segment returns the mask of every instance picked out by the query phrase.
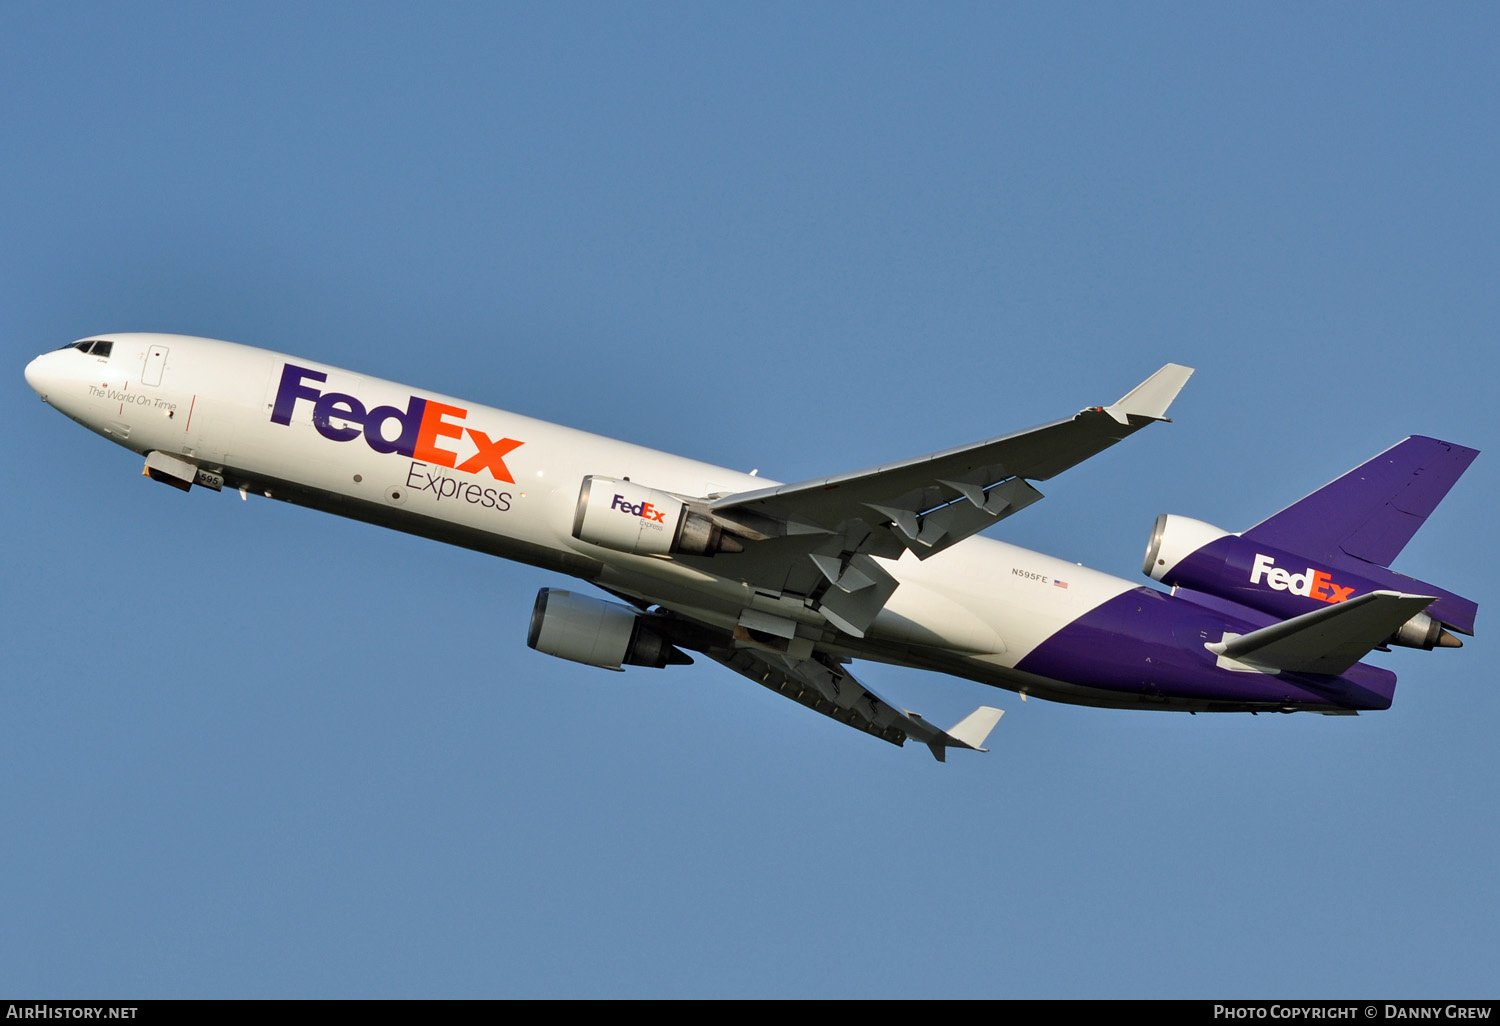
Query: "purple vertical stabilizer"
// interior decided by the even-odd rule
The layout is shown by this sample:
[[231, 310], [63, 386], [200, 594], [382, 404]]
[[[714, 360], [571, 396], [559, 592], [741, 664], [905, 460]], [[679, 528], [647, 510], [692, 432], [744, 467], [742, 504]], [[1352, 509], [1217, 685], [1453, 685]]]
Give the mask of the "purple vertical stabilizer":
[[1478, 450], [1423, 436], [1412, 436], [1243, 533], [1246, 539], [1312, 557], [1326, 563], [1356, 569], [1348, 559], [1387, 568], [1475, 458]]
[[1478, 604], [1450, 591], [1392, 571], [1387, 567], [1479, 453], [1475, 449], [1414, 435], [1238, 536], [1189, 518], [1166, 514], [1156, 520], [1143, 567], [1149, 577], [1183, 590], [1182, 597], [1233, 615], [1233, 609], [1199, 598], [1205, 596], [1283, 618], [1297, 616], [1378, 590], [1432, 596], [1432, 605], [1394, 638], [1392, 643], [1423, 648], [1458, 646], [1457, 638], [1443, 635], [1436, 624], [1467, 634], [1473, 633]]

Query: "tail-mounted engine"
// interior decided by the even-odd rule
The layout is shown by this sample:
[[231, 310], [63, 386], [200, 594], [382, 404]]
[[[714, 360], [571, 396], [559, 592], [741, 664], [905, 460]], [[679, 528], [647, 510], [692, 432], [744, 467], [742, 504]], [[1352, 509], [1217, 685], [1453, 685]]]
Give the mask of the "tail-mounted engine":
[[624, 552], [644, 554], [676, 554], [710, 556], [720, 552], [743, 552], [743, 544], [713, 520], [704, 509], [698, 509], [688, 500], [668, 492], [647, 488], [629, 481], [591, 475], [584, 478], [577, 503], [572, 534], [580, 540]]
[[654, 667], [691, 663], [692, 659], [650, 628], [646, 618], [635, 610], [619, 603], [552, 589], [540, 589], [531, 618], [527, 641], [529, 647], [549, 655], [598, 667], [621, 670], [623, 664]]
[[1350, 556], [1337, 564], [1302, 556], [1186, 517], [1164, 514], [1157, 518], [1146, 550], [1143, 573], [1164, 584], [1225, 599], [1279, 617], [1290, 618], [1379, 589], [1436, 597], [1425, 612], [1417, 614], [1387, 640], [1387, 644], [1426, 649], [1461, 646], [1461, 641], [1442, 628], [1447, 626], [1472, 634], [1474, 603], [1436, 587]]

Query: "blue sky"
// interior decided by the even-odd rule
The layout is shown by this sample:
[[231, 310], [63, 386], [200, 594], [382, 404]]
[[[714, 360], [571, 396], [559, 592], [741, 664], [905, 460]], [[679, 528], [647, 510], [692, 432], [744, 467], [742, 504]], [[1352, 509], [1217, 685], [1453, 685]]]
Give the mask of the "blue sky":
[[[1500, 146], [1492, 5], [435, 5], [8, 4], [0, 12], [0, 337], [8, 362], [0, 427], [11, 440], [0, 615], [9, 668], [0, 703], [0, 994], [82, 997], [582, 996], [1087, 997], [1493, 996], [1500, 943], [1500, 803], [1492, 581]], [[942, 723], [996, 699], [1007, 711], [986, 755], [891, 749], [708, 665], [612, 674], [543, 657], [523, 645], [532, 598], [558, 576], [267, 501], [159, 488], [138, 475], [140, 462], [38, 403], [20, 375], [29, 357], [87, 333], [172, 330], [262, 345], [789, 481], [940, 449], [1110, 402], [1167, 360], [1198, 367], [1173, 417], [1047, 485], [1048, 500], [996, 528], [1002, 538], [1133, 579], [1155, 514], [1175, 511], [1239, 531], [1412, 432], [1487, 450], [1394, 566], [1478, 600], [1480, 635], [1461, 651], [1381, 656], [1402, 678], [1391, 711], [1356, 718], [1157, 715], [1056, 706], [917, 671], [861, 665], [872, 687]]]

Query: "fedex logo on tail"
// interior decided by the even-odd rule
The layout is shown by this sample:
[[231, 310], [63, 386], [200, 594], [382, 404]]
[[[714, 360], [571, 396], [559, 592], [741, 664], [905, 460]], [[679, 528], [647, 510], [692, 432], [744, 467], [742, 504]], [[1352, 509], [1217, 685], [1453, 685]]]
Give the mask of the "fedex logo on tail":
[[1275, 565], [1273, 557], [1257, 553], [1252, 564], [1250, 579], [1250, 584], [1259, 584], [1263, 579], [1270, 588], [1329, 603], [1342, 602], [1353, 596], [1354, 586], [1343, 587], [1332, 582], [1330, 574], [1309, 567], [1304, 573], [1293, 574]]
[[[465, 425], [466, 409], [411, 396], [405, 411], [394, 406], [367, 407], [358, 399], [346, 393], [325, 392], [307, 382], [326, 382], [326, 373], [285, 363], [271, 416], [271, 422], [289, 426], [298, 400], [313, 403], [312, 420], [317, 431], [327, 439], [344, 443], [362, 435], [370, 448], [381, 453], [397, 453], [410, 458], [472, 474], [486, 471], [497, 481], [515, 483], [503, 457], [524, 443], [507, 437], [492, 441], [486, 433]], [[466, 433], [478, 451], [459, 465], [457, 452], [445, 447], [445, 439], [461, 440]], [[395, 437], [387, 437], [387, 425], [395, 424]]]

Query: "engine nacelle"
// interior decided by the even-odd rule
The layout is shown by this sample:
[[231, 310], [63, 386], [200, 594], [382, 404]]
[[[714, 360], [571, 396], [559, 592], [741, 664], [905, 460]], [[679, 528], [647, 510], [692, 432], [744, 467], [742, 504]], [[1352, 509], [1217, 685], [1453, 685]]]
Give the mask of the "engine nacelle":
[[1229, 532], [1199, 520], [1172, 514], [1161, 514], [1156, 519], [1144, 558], [1143, 573], [1156, 580], [1169, 584], [1176, 583], [1165, 579], [1182, 560], [1217, 539], [1228, 536]]
[[540, 589], [531, 618], [527, 641], [528, 646], [548, 655], [618, 671], [625, 664], [660, 668], [670, 664], [689, 664], [693, 660], [649, 628], [641, 614], [623, 604], [553, 589]]
[[1426, 612], [1418, 614], [1404, 624], [1389, 640], [1389, 644], [1428, 650], [1441, 647], [1445, 648], [1462, 647], [1462, 642], [1443, 628], [1442, 624]]
[[649, 488], [627, 481], [592, 475], [584, 478], [576, 507], [572, 535], [580, 540], [624, 552], [650, 554], [712, 555], [719, 552], [743, 552], [743, 545], [704, 514], [693, 509], [685, 499], [667, 492]]

